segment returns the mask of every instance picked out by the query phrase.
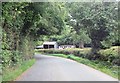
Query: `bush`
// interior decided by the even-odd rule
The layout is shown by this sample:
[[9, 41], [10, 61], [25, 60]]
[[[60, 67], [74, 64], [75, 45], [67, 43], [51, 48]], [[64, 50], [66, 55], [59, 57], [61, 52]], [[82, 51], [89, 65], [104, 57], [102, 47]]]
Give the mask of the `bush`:
[[76, 56], [80, 56], [80, 54], [81, 52], [77, 50], [74, 50], [72, 54], [74, 54]]
[[[109, 63], [115, 65], [120, 65], [120, 61], [118, 60], [120, 60], [120, 56], [118, 56], [118, 53], [116, 52], [118, 52], [116, 48], [117, 47], [112, 47], [112, 48], [104, 50], [100, 50], [97, 54], [97, 56], [95, 55], [91, 55], [90, 52], [90, 48], [89, 50], [85, 48], [86, 49], [65, 49], [61, 50], [57, 49], [56, 50], [50, 49], [41, 49], [37, 51], [39, 52], [49, 54], [63, 54], [68, 55], [72, 54], [76, 56], [83, 57], [81, 58], [86, 58], [90, 60], [95, 60], [106, 61], [104, 62]], [[70, 58], [69, 55], [68, 58]]]
[[21, 57], [19, 52], [17, 51], [4, 50], [3, 49], [1, 53], [2, 57], [2, 63], [3, 69], [7, 67], [12, 67], [16, 65], [18, 63], [19, 65], [22, 61], [22, 57]]
[[106, 61], [113, 64], [114, 65], [120, 65], [120, 61], [118, 60], [120, 60], [120, 56], [118, 54], [118, 49], [119, 47], [118, 46], [114, 46], [114, 47], [109, 48], [111, 49], [100, 50], [99, 53], [101, 56], [100, 60], [105, 61]]

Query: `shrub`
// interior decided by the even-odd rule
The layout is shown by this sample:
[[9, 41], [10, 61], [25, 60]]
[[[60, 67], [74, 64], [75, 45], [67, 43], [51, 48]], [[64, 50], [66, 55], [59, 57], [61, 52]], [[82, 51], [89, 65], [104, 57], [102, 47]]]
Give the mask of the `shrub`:
[[19, 65], [22, 61], [22, 57], [21, 57], [19, 52], [17, 51], [4, 50], [3, 49], [1, 53], [2, 57], [2, 63], [3, 69], [7, 67], [12, 67], [16, 65], [18, 63]]
[[80, 51], [76, 50], [74, 50], [73, 53], [75, 56], [80, 56]]
[[[50, 49], [42, 49], [38, 50], [38, 52], [50, 54], [63, 54], [68, 55], [72, 54], [76, 56], [83, 57], [81, 58], [86, 58], [90, 60], [95, 60], [106, 61], [104, 62], [109, 63], [115, 65], [120, 65], [120, 60], [119, 62], [120, 58], [118, 55], [118, 52], [116, 48], [117, 47], [112, 47], [112, 48], [104, 50], [100, 50], [96, 55], [91, 55], [90, 53], [90, 49], [85, 49], [87, 48], [83, 49], [65, 49], [61, 50], [57, 49], [56, 50]], [[70, 58], [70, 56], [67, 57]]]

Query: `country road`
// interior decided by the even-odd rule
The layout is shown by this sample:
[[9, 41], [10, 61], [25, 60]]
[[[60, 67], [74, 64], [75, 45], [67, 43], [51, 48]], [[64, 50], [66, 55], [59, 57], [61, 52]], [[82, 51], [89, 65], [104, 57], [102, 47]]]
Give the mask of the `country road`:
[[72, 60], [62, 58], [58, 57], [42, 55], [41, 54], [37, 54], [35, 55], [36, 61], [36, 62], [31, 68], [26, 71], [14, 81], [117, 81], [117, 79], [115, 79], [99, 71], [87, 66], [80, 63], [76, 62]]

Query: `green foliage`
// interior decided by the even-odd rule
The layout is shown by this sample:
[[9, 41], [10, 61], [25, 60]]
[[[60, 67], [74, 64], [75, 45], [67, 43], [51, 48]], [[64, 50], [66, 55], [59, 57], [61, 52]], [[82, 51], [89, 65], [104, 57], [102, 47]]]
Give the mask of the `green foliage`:
[[[67, 7], [69, 8], [69, 14], [70, 14], [68, 22], [72, 27], [73, 25], [74, 30], [79, 34], [79, 30], [81, 30], [81, 28], [86, 31], [87, 31], [87, 33], [91, 40], [92, 48], [92, 54], [95, 55], [96, 55], [98, 51], [102, 48], [105, 48], [110, 47], [110, 46], [114, 41], [118, 40], [118, 36], [116, 32], [117, 31], [118, 31], [117, 23], [118, 23], [117, 19], [118, 13], [118, 6], [117, 2], [106, 2], [98, 3], [100, 2], [88, 3], [76, 3], [72, 2], [74, 3], [67, 3]], [[109, 45], [107, 45], [108, 43]], [[107, 44], [106, 43], [107, 41]]]
[[[60, 33], [64, 26], [65, 12], [64, 7], [64, 3], [53, 3], [45, 2], [47, 3], [41, 2], [34, 3], [30, 2], [3, 2], [2, 5], [2, 27], [3, 29], [1, 34], [1, 27], [0, 30], [0, 35], [2, 35], [2, 52], [0, 53], [2, 57], [1, 56], [2, 60], [3, 72], [4, 72], [8, 71], [6, 69], [16, 68], [18, 66], [16, 65], [21, 65], [23, 61], [27, 61], [33, 58], [34, 52], [34, 48], [37, 41], [38, 40], [40, 39], [41, 40], [43, 36], [46, 35], [46, 36]], [[11, 76], [11, 79], [16, 77], [19, 74], [14, 75], [10, 73], [7, 74], [9, 77], [5, 76], [5, 79], [9, 79], [10, 77]], [[19, 71], [18, 72], [20, 75]], [[20, 72], [22, 73], [21, 70]]]
[[71, 34], [72, 37], [74, 42], [77, 43], [83, 42], [86, 43], [90, 43], [91, 41], [91, 40], [87, 34], [85, 33], [87, 32], [81, 29], [77, 35], [76, 32], [72, 33]]
[[111, 40], [106, 40], [105, 42], [105, 40], [101, 42], [102, 46], [101, 48], [104, 49], [110, 48], [112, 46], [112, 42], [109, 41]]
[[[93, 58], [96, 60], [102, 60], [110, 62], [115, 65], [117, 64], [118, 65], [119, 60], [119, 56], [113, 56], [117, 54], [112, 53], [111, 55], [109, 51], [108, 50], [108, 54], [98, 51], [102, 48], [106, 49], [107, 48], [112, 47], [110, 46], [114, 43], [119, 43], [118, 33], [115, 32], [118, 31], [117, 23], [118, 24], [117, 18], [118, 14], [117, 4], [116, 2], [112, 3], [113, 2], [93, 3], [66, 3], [40, 2], [16, 2], [18, 3], [12, 2], [3, 2], [2, 5], [2, 19], [2, 29], [3, 27], [2, 31], [0, 26], [0, 40], [2, 40], [0, 47], [2, 48], [1, 54], [3, 59], [3, 63], [2, 64], [4, 69], [6, 68], [15, 67], [15, 65], [20, 64], [24, 60], [28, 60], [32, 58], [34, 54], [34, 48], [37, 41], [37, 45], [41, 44], [44, 41], [56, 41], [60, 44], [71, 44], [84, 46], [84, 43], [92, 43], [92, 49], [93, 55], [90, 55], [89, 52], [90, 50], [85, 51], [83, 50], [54, 50], [56, 51], [48, 50], [44, 50], [41, 52], [53, 53], [74, 54], [77, 56], [80, 56], [86, 58]], [[94, 56], [95, 52], [99, 56]]]
[[[98, 53], [104, 56], [104, 60], [105, 58], [106, 60], [107, 61], [115, 65], [118, 64], [116, 65], [120, 65], [120, 61], [119, 63], [120, 57], [118, 53], [119, 53], [119, 47], [117, 46], [113, 47], [109, 48], [111, 49], [102, 50], [98, 51], [100, 52]], [[109, 58], [107, 58], [107, 57], [108, 57]]]
[[67, 55], [72, 54], [76, 56], [83, 57], [81, 58], [86, 58], [90, 60], [94, 60], [105, 61], [107, 63], [114, 65], [118, 65], [119, 66], [120, 65], [119, 60], [120, 56], [119, 58], [118, 52], [118, 48], [116, 47], [112, 47], [112, 48], [105, 50], [100, 50], [98, 54], [99, 54], [97, 57], [93, 55], [90, 55], [90, 48], [78, 49], [67, 49], [59, 50], [45, 49], [40, 49], [36, 50], [37, 52], [49, 54], [66, 54]]
[[31, 60], [30, 60], [26, 62], [27, 61], [22, 62], [22, 65], [19, 65], [17, 69], [16, 67], [16, 70], [15, 70], [11, 68], [5, 70], [7, 71], [3, 72], [4, 74], [2, 78], [3, 78], [3, 81], [8, 81], [12, 80], [13, 81], [14, 80], [26, 70], [32, 66], [35, 62], [35, 60], [33, 59]]

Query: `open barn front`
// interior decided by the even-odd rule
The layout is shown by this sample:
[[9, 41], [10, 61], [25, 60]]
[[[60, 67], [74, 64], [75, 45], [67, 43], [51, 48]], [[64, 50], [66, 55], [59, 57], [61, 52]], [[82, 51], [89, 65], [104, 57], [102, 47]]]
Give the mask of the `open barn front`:
[[58, 48], [58, 47], [56, 42], [44, 42], [43, 44], [43, 48], [46, 49], [54, 49]]
[[43, 45], [44, 49], [48, 49], [53, 48], [53, 50], [55, 46], [53, 45]]

